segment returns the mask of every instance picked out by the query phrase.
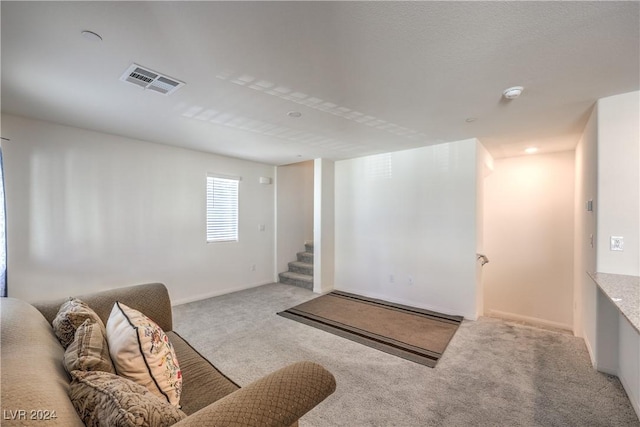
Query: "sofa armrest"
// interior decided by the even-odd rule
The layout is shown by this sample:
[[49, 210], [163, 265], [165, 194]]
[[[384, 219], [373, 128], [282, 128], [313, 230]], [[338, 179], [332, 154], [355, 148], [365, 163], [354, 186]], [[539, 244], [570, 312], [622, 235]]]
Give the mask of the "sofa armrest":
[[175, 425], [177, 427], [196, 426], [200, 427], [217, 426], [244, 426], [248, 427], [279, 426], [289, 426], [293, 424], [301, 417], [335, 391], [336, 385], [334, 376], [320, 365], [312, 362], [298, 362], [274, 372], [238, 390], [215, 402], [189, 416]]

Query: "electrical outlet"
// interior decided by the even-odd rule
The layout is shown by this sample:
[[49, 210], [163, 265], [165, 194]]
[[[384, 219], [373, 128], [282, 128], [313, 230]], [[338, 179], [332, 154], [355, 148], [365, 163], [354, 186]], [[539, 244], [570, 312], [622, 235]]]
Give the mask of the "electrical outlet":
[[394, 275], [392, 274], [390, 274], [389, 277], [389, 281], [390, 283], [394, 283], [395, 281]]
[[610, 250], [613, 251], [623, 251], [624, 245], [624, 241], [622, 236], [611, 236], [610, 239]]
[[413, 285], [414, 284], [414, 280], [413, 276], [409, 275], [408, 278], [408, 283], [409, 285]]
[[256, 266], [257, 265], [253, 264], [251, 266], [251, 271], [256, 271]]

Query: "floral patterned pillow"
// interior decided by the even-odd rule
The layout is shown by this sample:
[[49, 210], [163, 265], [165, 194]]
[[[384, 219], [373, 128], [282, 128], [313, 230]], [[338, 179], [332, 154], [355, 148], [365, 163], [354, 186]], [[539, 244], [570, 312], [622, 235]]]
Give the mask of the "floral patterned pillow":
[[178, 408], [182, 389], [182, 376], [178, 361], [173, 347], [164, 331], [153, 321], [142, 313], [117, 301], [114, 305], [106, 326], [107, 338], [110, 354], [118, 375], [125, 377], [145, 387], [152, 393]]
[[87, 427], [117, 426], [124, 427], [168, 427], [185, 418], [185, 414], [179, 409], [165, 401], [160, 400], [144, 387], [130, 380], [107, 372], [95, 371], [80, 371], [76, 370], [71, 373], [73, 380], [70, 385], [69, 396], [80, 417]]

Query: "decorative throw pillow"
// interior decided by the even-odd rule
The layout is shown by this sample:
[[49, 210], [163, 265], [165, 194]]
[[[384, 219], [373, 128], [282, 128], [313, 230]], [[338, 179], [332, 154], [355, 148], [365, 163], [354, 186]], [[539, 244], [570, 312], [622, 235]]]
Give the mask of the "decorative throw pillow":
[[178, 407], [182, 388], [182, 376], [174, 349], [167, 336], [157, 324], [140, 312], [116, 301], [107, 323], [107, 339], [112, 360], [118, 374], [146, 387], [152, 393]]
[[73, 371], [69, 394], [71, 400], [80, 417], [87, 427], [168, 427], [187, 417], [181, 410], [150, 393], [146, 388], [127, 379], [110, 373], [97, 371]]
[[52, 322], [54, 332], [65, 349], [73, 342], [77, 328], [84, 323], [86, 319], [91, 319], [97, 323], [105, 333], [105, 328], [104, 324], [97, 314], [82, 300], [75, 298], [71, 298], [62, 304], [56, 316]]
[[110, 357], [106, 336], [99, 324], [91, 319], [87, 319], [84, 323], [77, 328], [74, 341], [67, 348], [64, 355], [64, 366], [69, 373], [75, 370], [90, 371], [102, 371], [115, 374], [116, 372]]

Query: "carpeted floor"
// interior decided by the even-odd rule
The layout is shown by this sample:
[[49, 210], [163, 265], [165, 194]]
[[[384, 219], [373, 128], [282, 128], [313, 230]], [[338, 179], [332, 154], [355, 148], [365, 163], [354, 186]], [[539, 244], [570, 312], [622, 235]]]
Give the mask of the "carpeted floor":
[[591, 366], [583, 340], [570, 335], [507, 323], [496, 319], [482, 318], [475, 322], [464, 320], [435, 368], [429, 368], [278, 316], [278, 312], [316, 297], [311, 291], [287, 285], [272, 284], [231, 294], [174, 307], [174, 329], [233, 380], [244, 385], [285, 365], [300, 360], [311, 360], [322, 364], [336, 376], [337, 391], [302, 419], [300, 426], [624, 426], [640, 426], [638, 419], [618, 379], [596, 372]]

